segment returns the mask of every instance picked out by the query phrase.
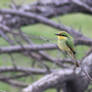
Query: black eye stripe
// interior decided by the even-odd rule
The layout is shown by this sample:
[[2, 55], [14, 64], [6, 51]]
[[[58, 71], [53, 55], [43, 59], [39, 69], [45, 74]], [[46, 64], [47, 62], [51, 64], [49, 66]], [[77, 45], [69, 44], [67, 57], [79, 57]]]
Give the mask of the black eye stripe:
[[67, 37], [67, 35], [65, 34], [58, 34], [58, 36], [63, 36]]
[[63, 33], [62, 36], [65, 36]]
[[63, 36], [67, 37], [67, 35], [63, 34], [60, 35]]
[[58, 36], [63, 36], [60, 34], [58, 34]]

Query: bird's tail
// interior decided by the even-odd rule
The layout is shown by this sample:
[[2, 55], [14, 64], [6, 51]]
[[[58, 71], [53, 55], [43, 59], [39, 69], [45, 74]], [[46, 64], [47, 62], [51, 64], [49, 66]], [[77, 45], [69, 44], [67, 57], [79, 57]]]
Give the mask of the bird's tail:
[[74, 65], [75, 63], [76, 67], [79, 67], [80, 66], [78, 62], [79, 61], [74, 61]]
[[74, 63], [76, 66], [77, 67], [81, 66], [80, 65], [77, 60], [75, 55], [72, 53], [71, 55], [74, 61]]

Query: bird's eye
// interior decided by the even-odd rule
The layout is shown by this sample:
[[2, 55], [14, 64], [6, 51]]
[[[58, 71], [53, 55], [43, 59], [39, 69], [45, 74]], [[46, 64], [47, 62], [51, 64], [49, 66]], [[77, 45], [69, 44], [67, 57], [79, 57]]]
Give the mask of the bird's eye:
[[63, 36], [67, 36], [64, 34], [60, 35]]

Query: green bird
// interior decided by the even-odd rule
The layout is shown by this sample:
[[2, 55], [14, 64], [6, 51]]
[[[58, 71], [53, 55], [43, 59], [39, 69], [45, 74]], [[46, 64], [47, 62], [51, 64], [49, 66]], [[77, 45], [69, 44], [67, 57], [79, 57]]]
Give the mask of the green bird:
[[60, 32], [56, 34], [58, 38], [58, 46], [61, 51], [66, 52], [69, 56], [73, 57], [72, 58], [75, 62], [73, 63], [77, 66], [75, 67], [79, 67], [79, 63], [77, 62], [75, 54], [76, 54], [74, 47], [74, 44], [72, 36], [68, 33], [64, 31]]

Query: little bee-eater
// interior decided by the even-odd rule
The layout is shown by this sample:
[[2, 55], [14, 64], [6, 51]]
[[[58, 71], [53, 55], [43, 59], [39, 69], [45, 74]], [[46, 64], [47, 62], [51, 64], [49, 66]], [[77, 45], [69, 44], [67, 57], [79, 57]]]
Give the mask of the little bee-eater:
[[59, 49], [63, 51], [64, 52], [66, 52], [69, 56], [73, 57], [72, 58], [75, 62], [73, 63], [77, 66], [75, 67], [79, 67], [79, 65], [77, 61], [75, 56], [76, 52], [75, 53], [74, 46], [73, 39], [71, 35], [64, 31], [60, 32], [56, 34], [58, 38], [58, 45]]

